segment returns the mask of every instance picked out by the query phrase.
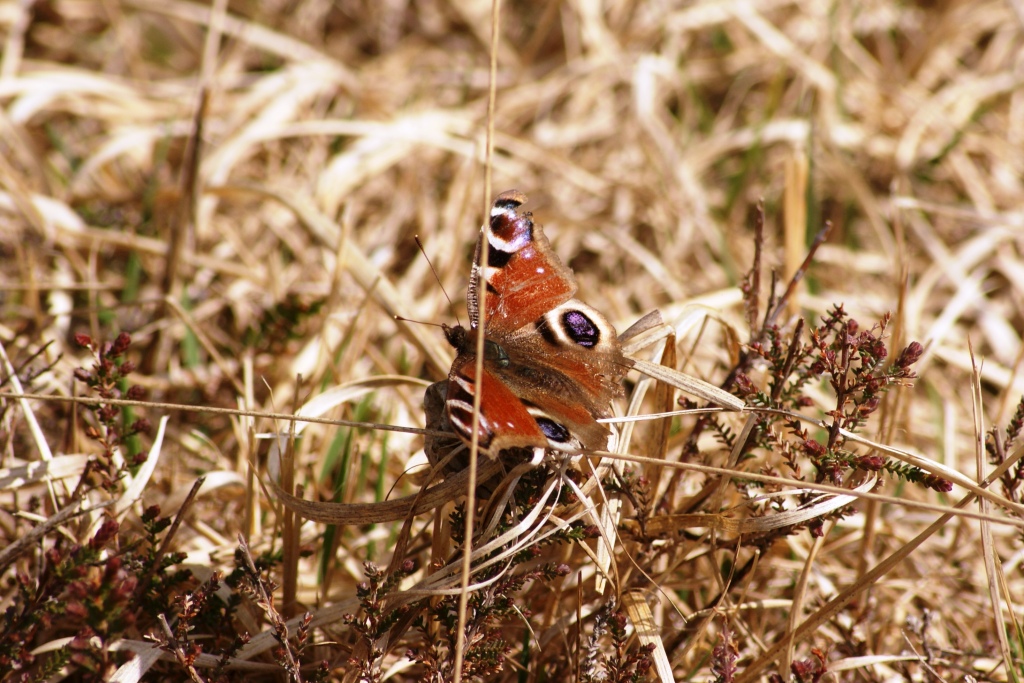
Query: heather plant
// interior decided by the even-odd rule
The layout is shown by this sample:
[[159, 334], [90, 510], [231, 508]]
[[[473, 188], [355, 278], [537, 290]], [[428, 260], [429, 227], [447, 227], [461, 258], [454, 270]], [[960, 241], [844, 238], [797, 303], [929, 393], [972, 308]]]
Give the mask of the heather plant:
[[[121, 3], [7, 2], [0, 29], [0, 681], [395, 681], [716, 680], [1019, 680], [1024, 420], [1021, 66], [1024, 31], [1018, 4], [992, 1], [809, 3], [750, 0], [703, 2], [499, 3], [496, 19], [467, 2]], [[423, 442], [444, 424], [424, 420], [423, 386], [447, 378], [453, 362], [439, 325], [461, 317], [478, 233], [496, 194], [520, 189], [556, 253], [573, 271], [579, 294], [622, 333], [657, 309], [664, 324], [622, 339], [633, 361], [613, 413], [620, 437], [614, 453], [479, 458], [475, 503], [468, 503], [468, 449], [434, 472]], [[715, 404], [707, 388], [742, 398]]]
[[[86, 386], [90, 394], [100, 400], [82, 404], [92, 416], [93, 422], [85, 426], [85, 435], [99, 445], [100, 451], [90, 462], [90, 470], [86, 475], [95, 472], [100, 479], [102, 487], [111, 493], [115, 492], [117, 479], [126, 468], [140, 466], [145, 460], [145, 454], [137, 451], [127, 462], [123, 457], [121, 450], [132, 444], [135, 436], [150, 431], [150, 423], [144, 418], [134, 419], [132, 408], [102, 401], [105, 399], [141, 400], [145, 395], [141, 386], [129, 384], [128, 377], [135, 369], [134, 362], [125, 358], [132, 341], [130, 335], [124, 331], [112, 342], [98, 342], [83, 333], [75, 335], [75, 342], [95, 355], [91, 368], [75, 369], [74, 378]], [[82, 482], [88, 481], [89, 476], [83, 476]]]

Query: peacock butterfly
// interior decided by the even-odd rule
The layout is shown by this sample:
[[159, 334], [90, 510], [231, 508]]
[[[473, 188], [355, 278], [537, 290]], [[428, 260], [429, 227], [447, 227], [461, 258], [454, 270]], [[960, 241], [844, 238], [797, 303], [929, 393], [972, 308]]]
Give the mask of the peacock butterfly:
[[[493, 457], [509, 448], [541, 448], [568, 451], [607, 449], [611, 429], [596, 420], [610, 416], [610, 401], [623, 393], [620, 381], [634, 362], [623, 355], [615, 330], [601, 313], [574, 297], [577, 287], [572, 271], [562, 263], [529, 212], [520, 214], [517, 209], [528, 200], [520, 191], [510, 190], [499, 195], [491, 208], [489, 224], [478, 242], [467, 295], [470, 326], [444, 327], [446, 337], [457, 353], [447, 381], [434, 384], [426, 394], [428, 425], [452, 431], [466, 444], [471, 441], [476, 371], [477, 334], [484, 332], [484, 353], [479, 423], [479, 448]], [[479, 287], [486, 286], [485, 311], [479, 308]], [[481, 249], [488, 248], [487, 268], [480, 268]], [[438, 442], [428, 443], [428, 452], [438, 449]]]

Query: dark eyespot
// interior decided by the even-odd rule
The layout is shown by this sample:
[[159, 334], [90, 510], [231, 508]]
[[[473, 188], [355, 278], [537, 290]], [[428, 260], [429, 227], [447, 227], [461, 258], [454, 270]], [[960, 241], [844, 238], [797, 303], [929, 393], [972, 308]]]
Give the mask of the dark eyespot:
[[600, 339], [600, 332], [596, 324], [583, 313], [577, 310], [569, 310], [563, 314], [561, 320], [564, 332], [570, 339], [579, 345], [589, 348], [596, 346]]
[[558, 340], [555, 334], [548, 324], [546, 318], [543, 317], [536, 321], [535, 326], [537, 331], [546, 342], [553, 346], [558, 344]]
[[535, 421], [548, 440], [558, 443], [569, 443], [571, 439], [570, 433], [564, 426], [553, 421], [547, 418], [539, 417]]
[[502, 268], [508, 264], [515, 252], [503, 251], [488, 244], [488, 267]]

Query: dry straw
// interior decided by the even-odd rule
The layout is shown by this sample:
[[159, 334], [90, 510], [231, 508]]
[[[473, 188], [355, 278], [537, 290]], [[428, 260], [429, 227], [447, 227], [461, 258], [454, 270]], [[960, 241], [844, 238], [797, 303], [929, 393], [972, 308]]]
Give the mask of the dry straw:
[[[43, 678], [236, 680], [261, 675], [325, 680], [452, 680], [460, 577], [465, 455], [432, 472], [423, 451], [423, 385], [446, 376], [452, 356], [436, 326], [462, 316], [473, 243], [483, 219], [486, 127], [493, 126], [492, 194], [517, 187], [580, 284], [580, 295], [623, 330], [655, 308], [663, 321], [624, 335], [640, 372], [630, 373], [615, 453], [535, 466], [480, 461], [464, 637], [462, 680], [623, 680], [640, 670], [653, 680], [816, 680], [1021, 679], [1023, 448], [1012, 427], [1023, 391], [1024, 13], [1019, 1], [817, 3], [776, 0], [527, 3], [501, 8], [493, 115], [488, 116], [489, 3], [305, 3], [82, 2], [4, 4], [0, 10], [0, 349], [0, 585], [0, 671], [19, 666]], [[851, 340], [885, 318], [886, 371], [899, 367], [898, 352], [917, 340], [919, 356], [856, 425], [833, 425], [837, 398], [857, 377], [814, 376], [787, 395], [771, 345], [811, 345], [836, 304], [860, 325], [835, 324]], [[126, 330], [131, 342], [107, 369], [96, 358]], [[846, 460], [814, 461], [815, 444], [832, 446]], [[850, 392], [846, 407], [868, 405], [865, 393]], [[415, 249], [418, 234], [440, 280]], [[733, 412], [693, 411], [712, 403]]]

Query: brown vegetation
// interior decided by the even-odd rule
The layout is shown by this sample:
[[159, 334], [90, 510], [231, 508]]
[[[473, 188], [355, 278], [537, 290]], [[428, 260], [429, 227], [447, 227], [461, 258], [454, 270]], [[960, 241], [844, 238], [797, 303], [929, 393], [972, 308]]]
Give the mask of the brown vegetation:
[[[554, 681], [703, 680], [1021, 680], [1024, 496], [1021, 342], [1024, 271], [1024, 7], [1020, 0], [936, 2], [514, 2], [501, 7], [494, 115], [487, 110], [492, 26], [488, 3], [354, 1], [200, 5], [179, 0], [40, 0], [0, 5], [0, 603], [0, 680], [157, 680], [452, 680], [459, 645], [463, 679]], [[440, 329], [394, 317], [449, 324], [461, 315], [476, 231], [494, 195], [514, 187], [526, 193], [555, 250], [575, 271], [581, 295], [622, 330], [655, 308], [675, 335], [632, 354], [726, 388], [750, 409], [623, 423], [619, 456], [570, 464], [555, 456], [477, 489], [474, 590], [459, 616], [465, 475], [455, 471], [411, 513], [413, 495], [433, 485], [423, 451], [423, 387], [446, 376], [452, 357]], [[644, 415], [707, 404], [631, 372], [619, 414]], [[285, 508], [278, 485], [308, 500], [365, 506]], [[485, 187], [486, 133], [493, 126], [492, 185]], [[416, 248], [417, 234], [442, 283]]]

